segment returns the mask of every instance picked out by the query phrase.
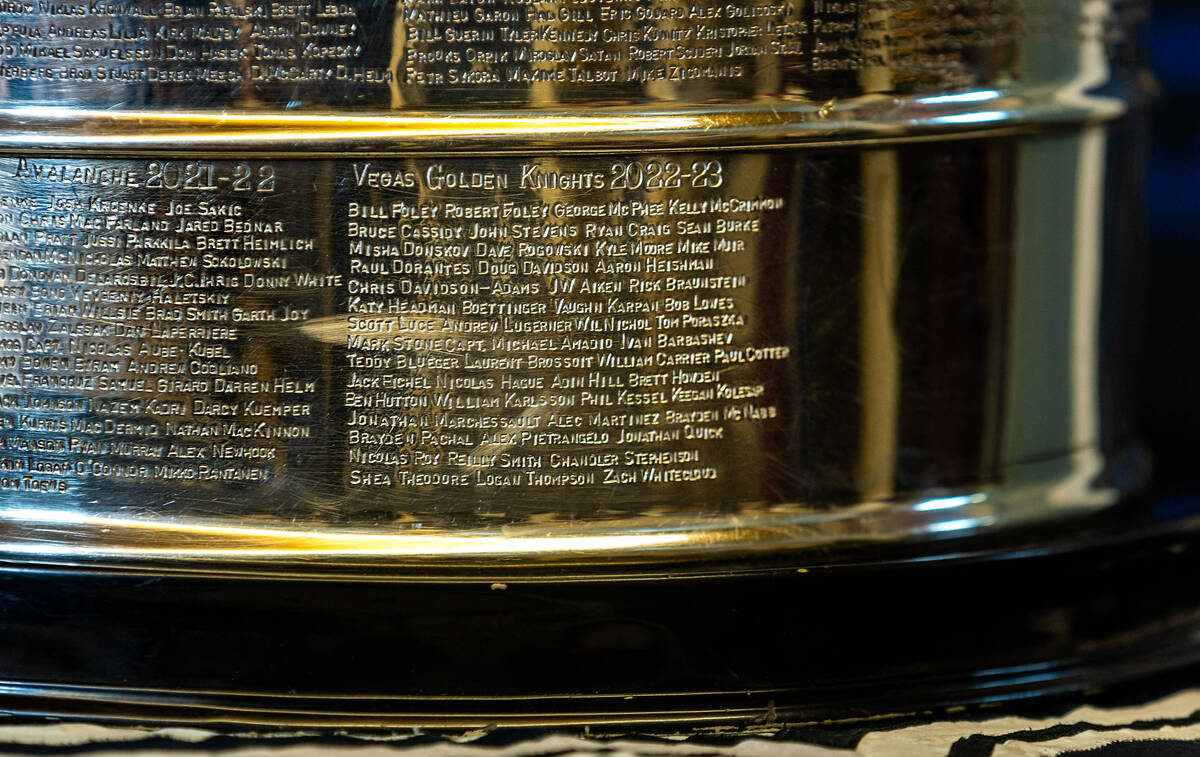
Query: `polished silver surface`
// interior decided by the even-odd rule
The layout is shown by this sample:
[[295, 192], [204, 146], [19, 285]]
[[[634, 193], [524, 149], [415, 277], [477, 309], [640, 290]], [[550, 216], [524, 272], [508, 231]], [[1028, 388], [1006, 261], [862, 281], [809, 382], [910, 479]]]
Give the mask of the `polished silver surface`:
[[1125, 0], [773, 0], [680, 2], [619, 0], [339, 2], [13, 0], [0, 7], [3, 41], [0, 51], [0, 143], [19, 148], [247, 150], [301, 148], [346, 151], [406, 149], [585, 149], [603, 146], [682, 146], [907, 138], [926, 133], [955, 134], [991, 127], [1098, 120], [1119, 115], [1139, 89], [1135, 31], [1143, 5]]
[[[913, 97], [992, 87], [1067, 89], [1082, 73], [1078, 53], [1093, 44], [1120, 41], [1129, 2], [1044, 0], [736, 0], [697, 2], [610, 0], [412, 0], [390, 3], [368, 0], [281, 2], [266, 0], [210, 0], [206, 2], [159, 2], [155, 0], [10, 0], [3, 6], [5, 101], [14, 106], [66, 106], [190, 111], [200, 108], [300, 111], [322, 108], [340, 111], [625, 105], [737, 103], [763, 98], [824, 101], [876, 93]], [[1055, 48], [1060, 54], [1046, 56], [1040, 48]]]
[[452, 3], [40, 3], [0, 2], [4, 38], [0, 154], [0, 545], [6, 553], [54, 563], [150, 561], [288, 571], [337, 568], [403, 571], [654, 564], [763, 551], [969, 533], [1110, 506], [1133, 486], [1119, 396], [1130, 211], [1123, 196], [1138, 172], [1120, 120], [1143, 96], [1131, 32], [1138, 8], [1103, 2]]

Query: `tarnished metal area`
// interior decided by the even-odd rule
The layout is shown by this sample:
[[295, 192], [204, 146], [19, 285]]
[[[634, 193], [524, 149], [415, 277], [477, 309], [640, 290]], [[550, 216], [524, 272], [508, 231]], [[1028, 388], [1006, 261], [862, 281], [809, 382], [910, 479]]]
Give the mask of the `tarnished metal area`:
[[1134, 482], [1119, 455], [1129, 442], [1119, 406], [1121, 291], [1130, 222], [1121, 195], [1137, 168], [1116, 121], [1141, 97], [1131, 7], [1102, 2], [533, 2], [185, 3], [3, 1], [0, 99], [0, 548], [35, 560], [234, 563], [262, 570], [366, 563], [387, 570], [651, 564], [1008, 527], [1113, 504]]

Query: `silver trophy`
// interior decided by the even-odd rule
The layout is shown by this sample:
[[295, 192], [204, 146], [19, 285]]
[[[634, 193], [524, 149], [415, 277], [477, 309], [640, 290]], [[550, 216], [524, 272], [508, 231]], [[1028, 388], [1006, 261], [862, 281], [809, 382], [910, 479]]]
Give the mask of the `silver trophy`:
[[833, 550], [937, 549], [948, 540], [1060, 524], [1111, 508], [1138, 487], [1143, 467], [1121, 407], [1131, 280], [1137, 268], [1138, 115], [1147, 90], [1135, 38], [1142, 7], [1113, 0], [396, 0], [283, 1], [3, 0], [0, 12], [0, 551], [17, 564], [56, 569], [395, 580], [666, 575], [738, 559], [808, 561]]

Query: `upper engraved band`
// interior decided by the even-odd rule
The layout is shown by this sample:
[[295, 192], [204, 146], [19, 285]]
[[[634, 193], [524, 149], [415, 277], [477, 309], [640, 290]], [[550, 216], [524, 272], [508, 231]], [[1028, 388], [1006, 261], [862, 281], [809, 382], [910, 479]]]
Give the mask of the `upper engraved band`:
[[1004, 0], [709, 1], [692, 3], [595, 0], [452, 2], [276, 2], [215, 0], [195, 5], [112, 0], [45, 3], [13, 0], [0, 7], [3, 41], [0, 47], [0, 149], [129, 149], [383, 151], [563, 149], [726, 146], [877, 140], [1105, 119], [1119, 115], [1144, 86], [1136, 74], [1117, 64], [1132, 55], [1141, 6], [1120, 0], [1066, 4]]

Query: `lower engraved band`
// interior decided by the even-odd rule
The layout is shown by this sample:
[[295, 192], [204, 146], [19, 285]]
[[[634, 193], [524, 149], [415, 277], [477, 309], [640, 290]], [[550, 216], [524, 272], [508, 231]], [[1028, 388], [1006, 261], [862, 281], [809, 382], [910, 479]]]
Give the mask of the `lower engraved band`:
[[[605, 154], [360, 158], [4, 157], [0, 161], [0, 482], [4, 548], [29, 554], [254, 558], [254, 554], [327, 553], [401, 562], [508, 554], [518, 560], [603, 559], [635, 549], [677, 558], [700, 548], [787, 547], [1014, 524], [1111, 503], [1118, 493], [1103, 477], [1111, 450], [1098, 334], [1108, 308], [1103, 208], [1110, 150], [1107, 126], [1058, 135], [984, 138], [889, 147]], [[55, 546], [39, 536], [57, 528]]]

